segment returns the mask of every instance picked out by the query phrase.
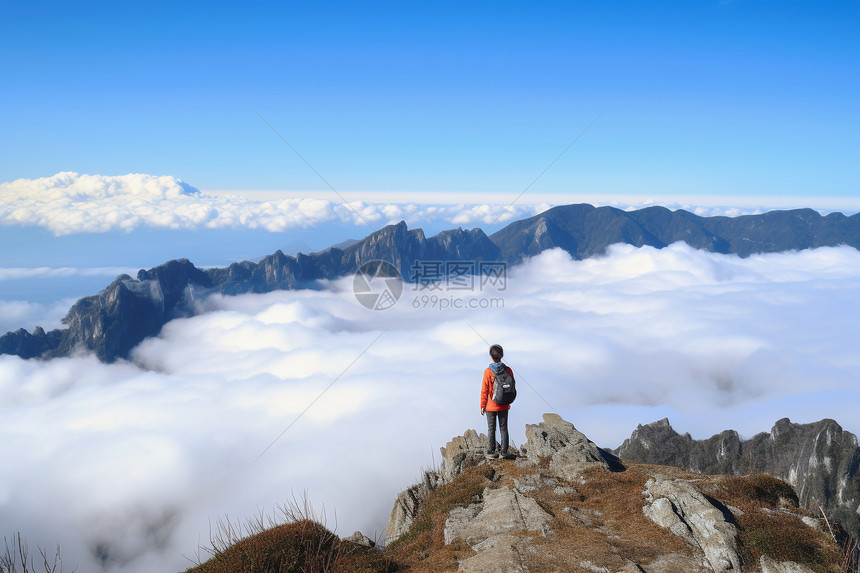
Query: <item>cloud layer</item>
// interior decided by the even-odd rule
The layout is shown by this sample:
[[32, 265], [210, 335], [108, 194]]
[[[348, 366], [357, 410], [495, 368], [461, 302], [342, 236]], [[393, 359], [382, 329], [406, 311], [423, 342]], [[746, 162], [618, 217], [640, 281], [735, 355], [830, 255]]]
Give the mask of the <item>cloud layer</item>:
[[674, 246], [661, 250], [616, 246], [604, 257], [574, 262], [562, 251], [549, 251], [509, 271], [506, 289], [413, 291], [409, 285], [395, 308], [373, 313], [355, 302], [350, 278], [331, 283], [331, 291], [297, 291], [208, 299], [205, 314], [169, 323], [158, 337], [146, 341], [135, 351], [135, 363], [104, 365], [86, 356], [43, 362], [0, 356], [0, 458], [0, 510], [6, 530], [20, 530], [34, 545], [61, 543], [66, 564], [79, 563], [80, 571], [180, 571], [199, 543], [206, 543], [210, 521], [227, 514], [235, 519], [258, 513], [305, 491], [343, 536], [359, 529], [372, 536], [383, 532], [395, 493], [418, 478], [420, 469], [438, 461], [438, 447], [467, 428], [483, 429], [477, 394], [489, 342], [503, 343], [521, 389], [511, 417], [514, 442], [523, 440], [525, 423], [537, 423], [542, 412], [556, 410], [601, 445], [615, 447], [639, 424], [669, 415], [676, 428], [702, 438], [731, 426], [749, 437], [786, 415], [801, 423], [832, 416], [852, 432], [860, 432], [856, 416], [860, 300], [860, 251], [848, 248], [830, 248], [741, 259]]
[[115, 230], [131, 231], [141, 227], [176, 229], [263, 229], [274, 232], [306, 228], [329, 222], [343, 222], [360, 226], [366, 231], [405, 219], [413, 223], [444, 221], [457, 225], [500, 223], [536, 214], [550, 205], [423, 205], [412, 203], [369, 203], [358, 200], [346, 203], [318, 198], [290, 198], [262, 201], [248, 199], [237, 194], [208, 195], [173, 177], [132, 174], [120, 176], [82, 175], [72, 172], [64, 172], [50, 177], [31, 180], [21, 179], [8, 183], [0, 183], [0, 224], [45, 227], [57, 235], [100, 232]]
[[[656, 205], [688, 210], [702, 216], [724, 215], [729, 216], [763, 212], [765, 207], [732, 207], [696, 204], [686, 200], [657, 201], [646, 199], [601, 200], [560, 197], [554, 200], [545, 195], [537, 201], [531, 195], [513, 196], [509, 201], [499, 196], [496, 201], [481, 202], [474, 194], [464, 199], [453, 195], [445, 202], [439, 202], [437, 193], [432, 202], [423, 203], [412, 195], [385, 194], [398, 199], [381, 201], [354, 199], [344, 202], [334, 193], [320, 197], [295, 197], [271, 192], [253, 193], [204, 193], [174, 177], [133, 174], [119, 176], [83, 175], [72, 172], [63, 172], [51, 177], [19, 180], [0, 184], [0, 225], [43, 227], [58, 236], [80, 233], [98, 233], [115, 230], [129, 232], [141, 228], [197, 230], [202, 229], [260, 229], [275, 233], [311, 228], [328, 223], [340, 223], [359, 227], [361, 236], [384, 225], [405, 220], [412, 227], [428, 227], [434, 230], [459, 226], [480, 226], [491, 232], [508, 222], [537, 214], [556, 204], [575, 202], [589, 202], [596, 205], [608, 205], [630, 210]], [[360, 193], [346, 193], [350, 198], [363, 197]], [[256, 195], [270, 197], [265, 200], [248, 198]], [[367, 197], [372, 198], [379, 194], [368, 193]]]

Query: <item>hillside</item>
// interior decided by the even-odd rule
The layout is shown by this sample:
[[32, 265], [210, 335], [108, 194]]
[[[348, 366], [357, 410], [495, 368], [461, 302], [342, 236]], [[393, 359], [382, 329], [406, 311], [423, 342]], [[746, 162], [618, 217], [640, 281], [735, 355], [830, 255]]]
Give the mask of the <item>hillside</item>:
[[[669, 467], [624, 462], [593, 444], [571, 424], [549, 413], [540, 424], [526, 426], [527, 440], [515, 460], [485, 459], [486, 437], [471, 430], [451, 440], [443, 449], [441, 467], [424, 473], [423, 480], [398, 495], [392, 511], [384, 550], [370, 549], [358, 535], [343, 541], [326, 530], [303, 538], [295, 532], [312, 528], [309, 524], [286, 525], [253, 536], [222, 553], [233, 552], [231, 568], [220, 567], [213, 560], [191, 569], [187, 573], [306, 571], [400, 571], [441, 573], [459, 571], [474, 573], [533, 571], [687, 573], [726, 571], [774, 573], [840, 572], [842, 555], [820, 518], [798, 507], [795, 491], [786, 483], [766, 475], [736, 476], [704, 476]], [[261, 567], [260, 555], [280, 555]], [[329, 569], [320, 566], [321, 554], [328, 557]], [[298, 543], [296, 538], [313, 539], [317, 543]], [[308, 551], [316, 561], [309, 566]]]

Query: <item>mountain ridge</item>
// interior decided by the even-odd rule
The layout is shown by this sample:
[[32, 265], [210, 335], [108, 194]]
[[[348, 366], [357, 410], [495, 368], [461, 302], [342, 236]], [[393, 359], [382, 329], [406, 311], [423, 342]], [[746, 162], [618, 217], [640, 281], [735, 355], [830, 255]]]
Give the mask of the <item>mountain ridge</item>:
[[834, 420], [826, 419], [807, 424], [798, 424], [785, 417], [777, 421], [770, 432], [763, 432], [743, 441], [735, 430], [726, 430], [707, 439], [695, 440], [688, 434], [678, 434], [666, 418], [650, 424], [641, 425], [612, 453], [627, 461], [677, 467], [687, 471], [704, 474], [741, 475], [764, 473], [786, 481], [797, 491], [800, 506], [815, 513], [820, 505], [830, 518], [838, 521], [856, 538], [860, 538], [860, 449], [857, 436], [845, 430]]
[[823, 216], [810, 208], [735, 217], [700, 217], [687, 211], [653, 207], [632, 211], [581, 204], [557, 206], [537, 215], [511, 223], [489, 236], [481, 228], [446, 230], [428, 238], [421, 229], [408, 229], [405, 221], [376, 230], [362, 240], [310, 254], [286, 255], [280, 250], [257, 261], [241, 261], [222, 268], [199, 269], [186, 259], [175, 259], [147, 270], [140, 270], [135, 278], [122, 274], [99, 293], [79, 299], [63, 319], [64, 328], [46, 332], [38, 326], [31, 333], [22, 328], [0, 336], [0, 353], [43, 359], [66, 356], [80, 351], [93, 353], [105, 363], [129, 358], [131, 350], [147, 337], [157, 335], [163, 325], [174, 318], [187, 317], [197, 313], [196, 301], [212, 293], [231, 295], [301, 288], [321, 288], [319, 280], [333, 279], [354, 273], [365, 263], [382, 259], [394, 265], [407, 283], [422, 279], [415, 271], [417, 261], [486, 261], [516, 264], [547, 249], [561, 248], [577, 259], [603, 254], [611, 244], [621, 243], [662, 248], [680, 240], [697, 249], [748, 256], [756, 253], [777, 252], [843, 244], [860, 250], [860, 213], [847, 217], [839, 212]]

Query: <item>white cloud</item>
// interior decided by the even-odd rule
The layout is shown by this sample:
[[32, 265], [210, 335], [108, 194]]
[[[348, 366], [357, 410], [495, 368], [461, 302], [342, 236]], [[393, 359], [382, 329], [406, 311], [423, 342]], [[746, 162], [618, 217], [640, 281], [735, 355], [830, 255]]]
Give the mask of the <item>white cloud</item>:
[[[315, 227], [327, 223], [354, 224], [364, 235], [370, 229], [405, 220], [412, 227], [447, 228], [457, 226], [480, 226], [491, 232], [510, 222], [537, 214], [555, 205], [584, 202], [630, 210], [656, 205], [677, 209], [682, 208], [703, 216], [725, 215], [732, 216], [767, 211], [760, 203], [741, 208], [708, 202], [718, 199], [671, 198], [655, 200], [627, 196], [618, 198], [551, 195], [493, 196], [474, 194], [389, 194], [349, 192], [340, 194], [348, 200], [343, 202], [334, 194], [279, 192], [202, 192], [174, 177], [133, 174], [118, 176], [90, 175], [64, 172], [50, 177], [0, 183], [0, 224], [14, 226], [40, 226], [59, 236], [78, 233], [97, 233], [116, 230], [129, 232], [137, 228], [189, 229], [262, 229], [274, 233]], [[771, 199], [770, 205], [780, 205], [779, 200]]]
[[5, 281], [32, 279], [61, 278], [66, 278], [78, 276], [95, 277], [108, 277], [112, 279], [121, 274], [126, 274], [135, 275], [138, 269], [134, 269], [126, 267], [106, 267], [84, 268], [62, 267], [0, 267], [0, 282]]
[[[20, 529], [33, 543], [61, 543], [67, 563], [79, 562], [81, 571], [100, 570], [90, 555], [97, 547], [114, 562], [107, 570], [128, 573], [181, 570], [201, 540], [205, 542], [210, 518], [248, 516], [307, 490], [313, 503], [325, 504], [331, 526], [336, 511], [339, 534], [383, 532], [395, 493], [415, 480], [450, 437], [485, 424], [478, 411], [478, 385], [489, 341], [504, 344], [521, 390], [511, 418], [514, 441], [523, 440], [525, 423], [535, 423], [552, 407], [604, 446], [617, 446], [636, 426], [669, 415], [676, 428], [702, 438], [732, 426], [746, 435], [766, 430], [782, 415], [803, 423], [831, 416], [855, 433], [860, 432], [856, 416], [860, 300], [860, 252], [849, 248], [830, 248], [742, 259], [674, 246], [661, 250], [616, 245], [606, 256], [574, 262], [562, 251], [549, 251], [512, 270], [504, 292], [433, 292], [414, 292], [408, 285], [401, 300], [391, 311], [369, 312], [354, 300], [349, 277], [331, 284], [332, 291], [292, 291], [209, 299], [205, 314], [169, 323], [159, 336], [137, 348], [135, 364], [103, 365], [88, 356], [42, 362], [0, 356], [0, 459], [0, 506], [5, 528]], [[438, 311], [439, 303], [500, 296], [504, 309]]]
[[10, 331], [14, 331], [20, 328], [25, 328], [30, 331], [37, 326], [41, 326], [44, 330], [50, 330], [62, 327], [61, 320], [75, 301], [75, 299], [64, 298], [53, 302], [44, 303], [21, 300], [0, 300], [0, 336]]
[[443, 221], [453, 224], [487, 223], [535, 214], [547, 206], [519, 205], [514, 207], [456, 204], [440, 206], [405, 203], [369, 203], [356, 199], [347, 203], [314, 197], [281, 197], [260, 201], [246, 198], [238, 194], [206, 194], [173, 177], [132, 174], [120, 176], [82, 175], [70, 171], [50, 177], [31, 180], [21, 179], [8, 183], [0, 183], [0, 225], [42, 226], [57, 235], [118, 230], [130, 231], [142, 227], [174, 229], [262, 229], [273, 232], [312, 227], [328, 222], [351, 223], [366, 230], [368, 225], [378, 227], [405, 219], [414, 225]]

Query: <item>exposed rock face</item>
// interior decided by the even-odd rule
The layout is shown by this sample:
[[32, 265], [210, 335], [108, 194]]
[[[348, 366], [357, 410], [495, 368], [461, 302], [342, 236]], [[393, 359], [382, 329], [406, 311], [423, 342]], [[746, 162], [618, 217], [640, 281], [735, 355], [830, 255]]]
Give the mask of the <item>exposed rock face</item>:
[[[441, 459], [439, 470], [425, 471], [421, 483], [415, 484], [398, 494], [390, 516], [386, 534], [387, 542], [399, 537], [410, 529], [418, 512], [431, 492], [444, 483], [450, 483], [467, 468], [486, 463], [486, 452], [489, 438], [484, 434], [478, 434], [474, 429], [469, 429], [461, 436], [455, 437], [440, 449]], [[516, 448], [510, 447], [509, 452], [515, 455], [519, 454]]]
[[411, 486], [397, 495], [389, 520], [386, 532], [386, 543], [403, 535], [411, 528], [419, 511], [431, 492], [435, 490], [441, 483], [439, 473], [435, 471], [424, 472], [422, 482]]
[[464, 540], [477, 554], [462, 562], [459, 570], [473, 573], [497, 571], [528, 571], [522, 555], [530, 550], [529, 544], [516, 534], [534, 532], [545, 536], [550, 533], [548, 525], [552, 518], [535, 500], [507, 487], [495, 489], [485, 489], [481, 501], [466, 508], [457, 508], [451, 511], [445, 523], [444, 536], [445, 543], [449, 544], [459, 539]]
[[549, 533], [548, 524], [552, 517], [538, 505], [536, 501], [509, 487], [502, 487], [495, 489], [484, 489], [481, 501], [466, 508], [457, 508], [451, 511], [445, 524], [444, 535], [445, 543], [449, 544], [458, 539], [462, 539], [471, 545], [482, 542], [497, 535], [515, 532], [533, 531], [545, 535]]
[[526, 425], [527, 443], [522, 447], [527, 459], [524, 464], [536, 464], [540, 458], [550, 458], [549, 468], [553, 474], [570, 481], [576, 480], [584, 469], [595, 465], [608, 469], [624, 469], [614, 455], [598, 447], [569, 422], [565, 421], [557, 414], [548, 413], [543, 415], [543, 422], [537, 425]]
[[766, 556], [762, 556], [760, 559], [760, 564], [762, 573], [814, 573], [812, 569], [800, 564], [792, 562], [778, 562]]
[[668, 529], [674, 534], [681, 537], [692, 546], [700, 548], [713, 571], [718, 572], [734, 570], [739, 571], [741, 567], [741, 559], [738, 554], [737, 531], [730, 513], [725, 507], [718, 508], [688, 481], [679, 479], [664, 479], [658, 476], [649, 480], [643, 493], [650, 504], [643, 507], [644, 515], [661, 526]]
[[[451, 440], [442, 450], [444, 469], [399, 495], [388, 532], [410, 533], [398, 516], [402, 497], [410, 498], [415, 517], [420, 515], [421, 530], [391, 546], [398, 552], [416, 555], [424, 570], [468, 572], [472, 573], [550, 571], [701, 573], [730, 572], [808, 573], [811, 564], [823, 571], [839, 571], [834, 541], [807, 512], [798, 508], [790, 485], [768, 476], [737, 477], [692, 475], [670, 467], [632, 464], [625, 468], [560, 417], [546, 414], [541, 424], [527, 426], [527, 443], [520, 449], [528, 456], [515, 461], [485, 458], [483, 437], [471, 430]], [[803, 543], [801, 563], [786, 559], [783, 548]], [[777, 539], [781, 542], [769, 548], [747, 545], [745, 540]], [[432, 552], [445, 547], [438, 559]]]
[[693, 440], [689, 434], [679, 435], [666, 419], [640, 427], [614, 452], [626, 461], [676, 466], [696, 473], [736, 475], [766, 473], [787, 481], [796, 489], [801, 506], [815, 512], [822, 505], [830, 518], [839, 522], [856, 537], [860, 537], [860, 449], [855, 435], [842, 429], [835, 421], [827, 419], [809, 424], [795, 424], [785, 417], [776, 423], [770, 433], [761, 433], [743, 442], [735, 431], [727, 430], [706, 440]]
[[341, 540], [365, 547], [372, 548], [376, 546], [375, 542], [365, 535], [359, 531], [355, 531], [351, 536], [345, 537]]
[[260, 293], [280, 289], [317, 288], [319, 279], [333, 279], [353, 273], [365, 263], [376, 260], [388, 261], [398, 268], [404, 281], [417, 282], [424, 279], [416, 261], [488, 261], [514, 264], [550, 248], [562, 248], [577, 260], [604, 253], [609, 244], [620, 243], [661, 248], [680, 240], [697, 249], [742, 255], [845, 244], [860, 249], [860, 213], [847, 218], [838, 212], [824, 217], [812, 210], [774, 211], [760, 215], [704, 218], [682, 210], [672, 211], [658, 206], [631, 212], [582, 204], [556, 207], [534, 217], [514, 222], [489, 237], [481, 230], [447, 230], [427, 239], [421, 229], [409, 230], [404, 222], [386, 227], [344, 248], [333, 247], [318, 253], [290, 257], [279, 251], [256, 263], [245, 261], [218, 269], [200, 270], [183, 258], [139, 273], [137, 279], [123, 275], [97, 295], [83, 298], [74, 305], [64, 320], [67, 328], [46, 333], [38, 327], [32, 334], [23, 329], [0, 336], [0, 354], [15, 354], [25, 358], [65, 356], [78, 349], [94, 352], [101, 360], [109, 362], [128, 357], [130, 350], [148, 336], [155, 335], [168, 320], [195, 312], [194, 300], [215, 291], [224, 294]]

